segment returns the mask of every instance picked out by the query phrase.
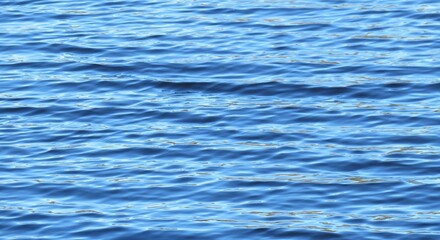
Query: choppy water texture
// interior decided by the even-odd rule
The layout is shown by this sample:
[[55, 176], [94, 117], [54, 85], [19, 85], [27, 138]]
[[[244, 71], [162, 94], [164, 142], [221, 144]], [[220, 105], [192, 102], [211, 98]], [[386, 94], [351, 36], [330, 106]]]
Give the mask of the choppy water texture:
[[440, 116], [440, 5], [439, 1], [304, 1], [275, 0], [235, 1], [176, 0], [164, 1], [30, 1], [3, 1], [0, 10], [0, 239], [365, 239], [440, 239]]

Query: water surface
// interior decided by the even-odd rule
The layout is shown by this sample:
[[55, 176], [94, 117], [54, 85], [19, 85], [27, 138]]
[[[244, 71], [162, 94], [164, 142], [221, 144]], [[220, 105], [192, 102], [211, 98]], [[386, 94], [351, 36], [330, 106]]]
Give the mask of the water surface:
[[176, 0], [162, 1], [59, 1], [0, 1], [0, 230], [2, 239], [340, 239], [438, 239], [440, 235], [440, 137], [440, 67], [440, 4], [436, 1], [291, 1], [287, 0], [219, 1]]

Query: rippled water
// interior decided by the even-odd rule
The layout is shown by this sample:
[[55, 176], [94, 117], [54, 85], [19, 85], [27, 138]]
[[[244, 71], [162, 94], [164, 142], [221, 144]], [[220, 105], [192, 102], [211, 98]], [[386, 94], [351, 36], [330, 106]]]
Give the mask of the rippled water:
[[27, 1], [1, 1], [0, 16], [0, 231], [2, 239], [378, 239], [440, 239], [440, 106], [440, 3], [436, 1], [332, 1], [279, 0], [211, 1], [184, 0], [154, 1]]

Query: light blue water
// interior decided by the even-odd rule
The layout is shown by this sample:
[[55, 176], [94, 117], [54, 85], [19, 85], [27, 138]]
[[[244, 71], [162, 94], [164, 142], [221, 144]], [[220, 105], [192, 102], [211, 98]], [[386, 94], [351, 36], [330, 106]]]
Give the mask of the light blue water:
[[221, 1], [174, 0], [166, 1], [29, 1], [0, 1], [0, 239], [7, 239], [300, 239], [440, 239], [440, 60], [440, 3], [436, 1], [291, 1], [287, 0]]

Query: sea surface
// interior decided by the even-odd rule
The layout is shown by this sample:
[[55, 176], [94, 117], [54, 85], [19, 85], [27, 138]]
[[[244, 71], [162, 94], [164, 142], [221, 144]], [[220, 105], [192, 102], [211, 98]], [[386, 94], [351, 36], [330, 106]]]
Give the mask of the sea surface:
[[359, 239], [440, 239], [440, 2], [436, 0], [405, 1], [377, 0], [242, 0], [166, 0], [136, 1], [0, 0], [0, 240], [50, 239], [159, 240]]

